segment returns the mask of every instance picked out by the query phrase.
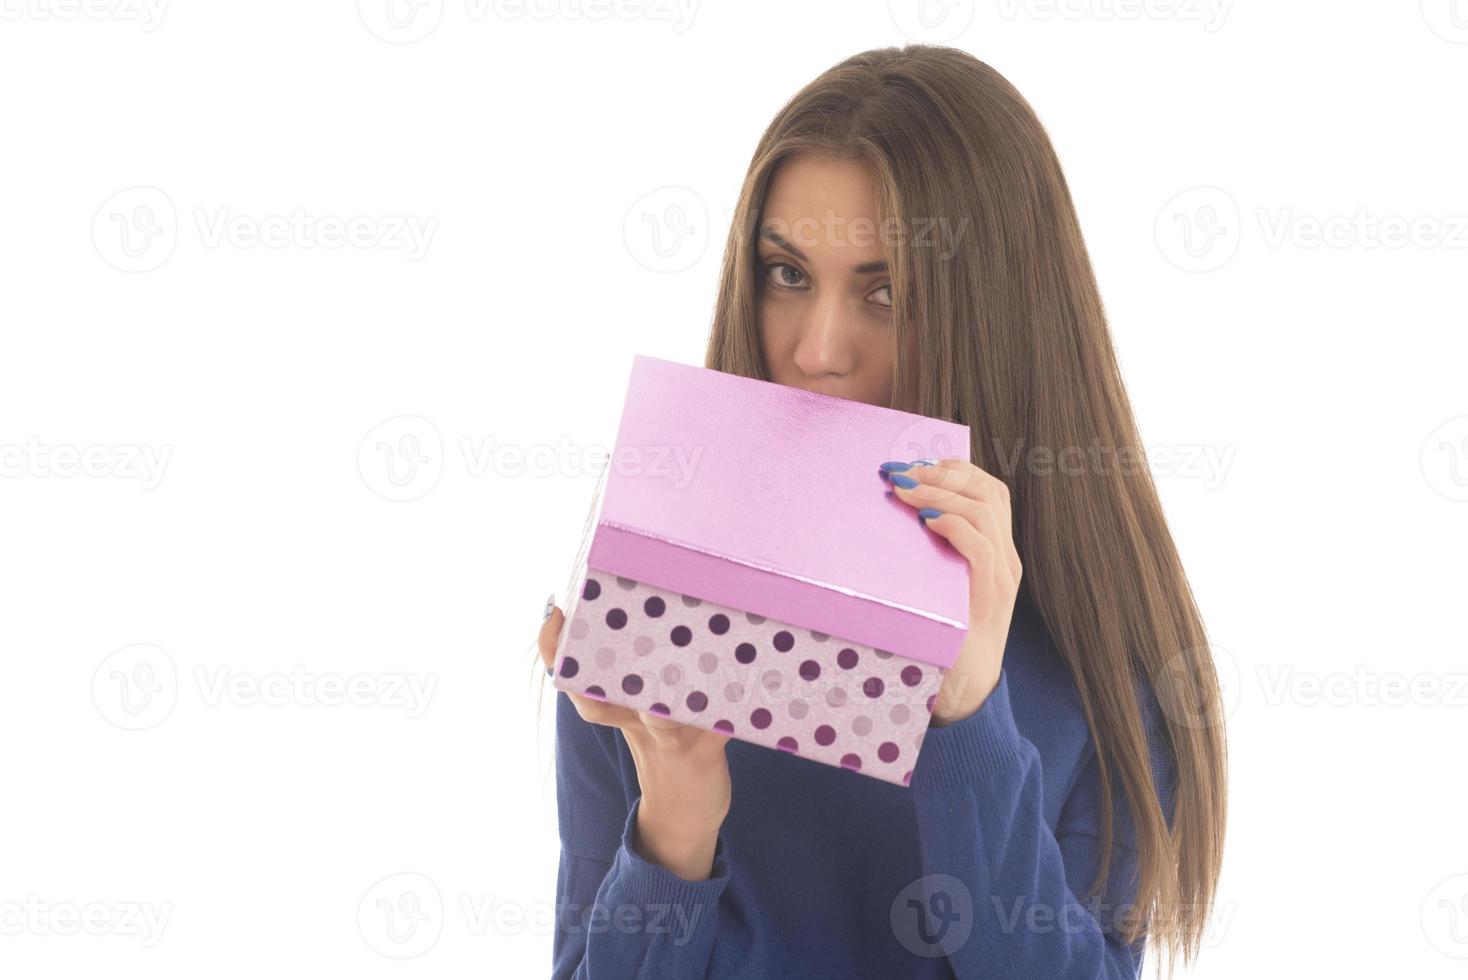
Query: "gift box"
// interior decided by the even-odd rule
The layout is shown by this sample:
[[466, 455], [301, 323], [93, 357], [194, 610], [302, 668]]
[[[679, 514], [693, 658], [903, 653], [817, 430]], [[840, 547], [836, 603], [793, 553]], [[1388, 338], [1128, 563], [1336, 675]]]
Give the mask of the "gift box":
[[882, 461], [969, 456], [969, 429], [961, 424], [636, 354], [612, 454], [601, 473], [567, 590], [566, 618], [554, 659], [555, 688], [623, 705], [899, 785], [907, 785], [945, 672], [952, 664], [968, 627], [969, 564], [942, 537], [921, 527], [914, 508], [894, 497], [878, 471]]

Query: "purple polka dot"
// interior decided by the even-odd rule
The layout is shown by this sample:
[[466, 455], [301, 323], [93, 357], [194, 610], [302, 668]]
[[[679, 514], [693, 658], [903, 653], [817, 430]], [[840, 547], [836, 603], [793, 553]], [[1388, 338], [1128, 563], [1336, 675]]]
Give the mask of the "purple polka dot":
[[560, 669], [560, 676], [564, 678], [570, 678], [576, 676], [579, 670], [579, 664], [573, 657], [567, 656], [563, 658]]
[[874, 676], [868, 678], [863, 684], [863, 693], [869, 698], [877, 698], [881, 696], [885, 688], [884, 682], [878, 677]]
[[753, 625], [762, 625], [765, 621], [765, 617], [761, 615], [749, 612], [745, 612], [746, 621]]
[[910, 785], [912, 773], [911, 769], [903, 774], [902, 779], [902, 783], [905, 785]]
[[860, 756], [854, 753], [849, 753], [842, 756], [840, 763], [841, 767], [857, 771], [861, 770], [862, 764]]
[[818, 642], [824, 642], [829, 639], [829, 635], [821, 632], [812, 630], [810, 633], [812, 639]]
[[727, 616], [723, 614], [716, 614], [709, 619], [708, 626], [709, 630], [716, 635], [722, 635], [726, 633], [730, 627], [730, 622]]
[[805, 680], [810, 681], [817, 679], [820, 675], [820, 667], [819, 663], [813, 660], [806, 660], [800, 665], [799, 672], [801, 678]]
[[657, 596], [651, 596], [645, 600], [643, 609], [646, 615], [650, 617], [655, 618], [662, 616], [666, 607], [664, 600]]
[[719, 720], [714, 723], [713, 728], [714, 731], [730, 734], [734, 732], [734, 727], [732, 722], [728, 720]]
[[790, 736], [786, 736], [779, 739], [777, 744], [777, 748], [782, 751], [793, 753], [798, 750], [798, 744], [796, 739]]
[[936, 694], [928, 696], [926, 703], [926, 709], [929, 714], [931, 714], [934, 708], [936, 702], [937, 696]]
[[585, 689], [585, 695], [594, 699], [601, 700], [605, 700], [605, 692], [599, 685], [591, 685]]
[[681, 625], [674, 628], [671, 634], [671, 639], [674, 644], [679, 647], [687, 646], [691, 642], [692, 636], [692, 631], [686, 626]]
[[693, 596], [681, 595], [680, 598], [682, 603], [687, 607], [696, 607], [700, 605], [702, 600]]
[[750, 718], [751, 724], [757, 729], [764, 729], [768, 727], [772, 720], [771, 712], [764, 708], [757, 708], [751, 713]]
[[595, 578], [588, 578], [585, 583], [583, 589], [582, 597], [589, 601], [597, 599], [601, 592], [601, 585]]
[[779, 652], [787, 652], [793, 648], [794, 644], [794, 637], [790, 632], [782, 630], [773, 635], [773, 644]]
[[874, 650], [874, 654], [878, 659], [883, 660], [889, 659], [894, 655], [889, 651], [877, 649]]
[[626, 625], [628, 618], [626, 612], [620, 608], [612, 608], [606, 615], [605, 620], [607, 625], [614, 630], [620, 630]]
[[826, 746], [832, 744], [836, 738], [836, 733], [833, 727], [829, 725], [821, 725], [815, 731], [814, 736], [817, 743], [822, 746]]
[[910, 665], [903, 668], [900, 675], [903, 683], [907, 686], [912, 687], [917, 685], [922, 681], [923, 673], [921, 669], [915, 665]]
[[636, 580], [620, 576], [617, 576], [616, 579], [618, 586], [625, 590], [630, 590], [635, 588], [638, 584]]
[[738, 662], [742, 664], [750, 664], [756, 657], [756, 649], [754, 645], [746, 642], [739, 644], [735, 651], [735, 655]]
[[686, 703], [687, 707], [692, 711], [697, 712], [702, 712], [707, 707], [708, 701], [708, 697], [704, 692], [698, 691], [693, 691], [687, 696]]
[[890, 763], [896, 760], [900, 753], [899, 747], [894, 742], [883, 742], [878, 749], [878, 755], [880, 760], [885, 763]]
[[624, 676], [621, 682], [621, 686], [624, 692], [629, 695], [636, 695], [640, 693], [643, 687], [643, 681], [639, 674], [629, 674]]
[[649, 711], [654, 714], [665, 717], [670, 715], [670, 708], [665, 704], [658, 702], [650, 706]]
[[839, 666], [843, 669], [849, 670], [854, 668], [860, 659], [855, 649], [845, 648], [839, 652], [837, 660]]

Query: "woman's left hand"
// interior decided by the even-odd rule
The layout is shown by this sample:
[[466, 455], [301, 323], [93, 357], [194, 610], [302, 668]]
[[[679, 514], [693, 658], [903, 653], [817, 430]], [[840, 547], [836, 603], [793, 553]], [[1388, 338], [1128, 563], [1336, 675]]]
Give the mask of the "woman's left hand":
[[[997, 685], [1022, 571], [1012, 534], [1012, 516], [1009, 489], [1003, 482], [970, 462], [949, 457], [928, 465], [912, 465], [900, 472], [889, 468], [887, 477], [897, 498], [915, 507], [927, 528], [946, 539], [970, 564], [969, 628], [952, 668], [947, 673], [933, 712], [933, 725], [946, 725], [966, 718], [977, 711]], [[909, 487], [903, 477], [915, 482]]]

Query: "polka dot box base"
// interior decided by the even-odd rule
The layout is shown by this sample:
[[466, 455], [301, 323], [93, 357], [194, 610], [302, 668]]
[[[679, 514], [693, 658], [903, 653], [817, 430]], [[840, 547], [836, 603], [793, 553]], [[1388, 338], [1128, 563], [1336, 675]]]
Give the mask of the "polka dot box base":
[[939, 668], [869, 647], [591, 569], [571, 609], [556, 652], [554, 686], [565, 691], [620, 704], [900, 785], [908, 785], [943, 675]]

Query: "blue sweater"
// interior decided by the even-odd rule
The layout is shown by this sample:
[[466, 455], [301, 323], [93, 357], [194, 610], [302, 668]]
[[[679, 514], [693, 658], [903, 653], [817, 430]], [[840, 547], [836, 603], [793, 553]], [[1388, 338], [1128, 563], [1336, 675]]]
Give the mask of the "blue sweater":
[[[561, 846], [553, 955], [556, 978], [849, 978], [948, 977], [1033, 980], [1138, 977], [1144, 944], [1124, 945], [1111, 926], [1135, 896], [1135, 838], [1124, 798], [1115, 794], [1116, 847], [1102, 896], [1080, 903], [1099, 866], [1100, 797], [1096, 756], [1072, 678], [1023, 588], [1008, 635], [1001, 681], [980, 710], [960, 722], [928, 730], [908, 788], [736, 740], [726, 744], [733, 794], [707, 881], [687, 881], [641, 856], [635, 828], [640, 792], [634, 764], [620, 730], [584, 722], [564, 693], [557, 694], [557, 790]], [[1174, 772], [1152, 691], [1138, 685], [1152, 754], [1152, 773], [1170, 820]]]

